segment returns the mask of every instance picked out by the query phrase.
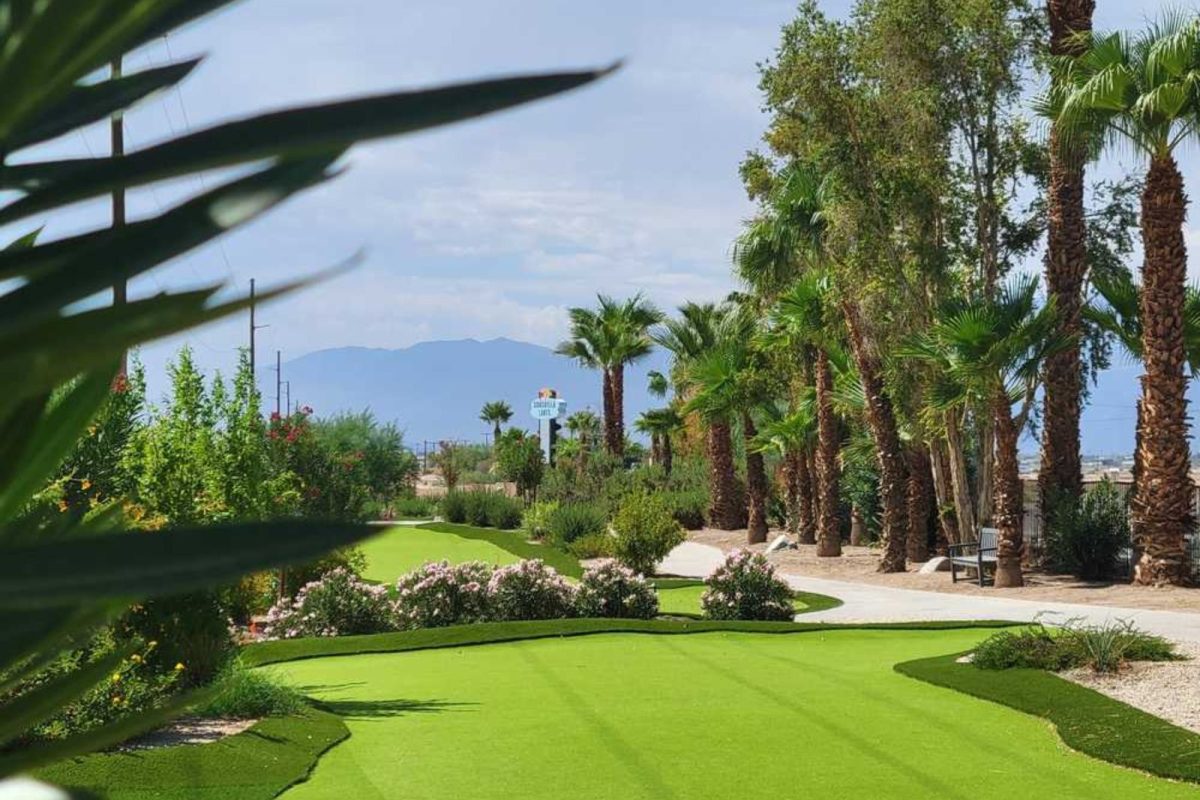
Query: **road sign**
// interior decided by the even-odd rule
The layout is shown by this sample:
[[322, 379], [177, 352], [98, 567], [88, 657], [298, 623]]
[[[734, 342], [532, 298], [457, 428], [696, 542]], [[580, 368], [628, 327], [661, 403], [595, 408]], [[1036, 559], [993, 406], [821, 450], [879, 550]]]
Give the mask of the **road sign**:
[[566, 409], [566, 401], [560, 398], [538, 398], [531, 401], [530, 411], [532, 418], [540, 420], [550, 420], [560, 418], [565, 415]]

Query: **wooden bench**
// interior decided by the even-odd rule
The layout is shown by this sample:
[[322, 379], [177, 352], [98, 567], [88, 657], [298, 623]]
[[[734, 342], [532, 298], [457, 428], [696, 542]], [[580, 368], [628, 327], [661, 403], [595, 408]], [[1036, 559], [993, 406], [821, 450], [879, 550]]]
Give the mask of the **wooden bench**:
[[957, 573], [959, 569], [975, 570], [981, 587], [986, 585], [988, 569], [994, 574], [997, 563], [997, 538], [998, 530], [994, 528], [980, 528], [979, 541], [950, 545], [948, 551], [953, 583], [958, 581]]

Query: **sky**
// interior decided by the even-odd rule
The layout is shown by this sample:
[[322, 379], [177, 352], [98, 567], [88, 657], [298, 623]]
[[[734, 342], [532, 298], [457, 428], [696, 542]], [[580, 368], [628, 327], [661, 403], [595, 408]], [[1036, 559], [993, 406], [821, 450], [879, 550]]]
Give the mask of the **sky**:
[[[770, 56], [795, 3], [770, 0], [609, 0], [603, 3], [539, 0], [503, 3], [492, 0], [249, 0], [129, 56], [127, 72], [199, 54], [206, 60], [181, 88], [150, 100], [126, 116], [129, 149], [253, 112], [306, 102], [506, 74], [600, 66], [623, 58], [624, 66], [608, 79], [570, 94], [464, 124], [354, 148], [345, 159], [346, 174], [221, 240], [133, 283], [131, 296], [219, 281], [242, 293], [254, 277], [261, 290], [365, 253], [357, 268], [306, 291], [259, 308], [260, 365], [281, 349], [285, 361], [311, 351], [350, 345], [397, 349], [424, 340], [500, 337], [552, 345], [566, 334], [566, 307], [590, 303], [597, 291], [623, 296], [640, 290], [663, 307], [721, 297], [734, 286], [728, 268], [730, 244], [751, 210], [736, 173], [745, 151], [757, 147], [767, 120], [760, 107], [757, 63]], [[230, 370], [247, 338], [246, 319], [238, 318], [143, 348], [153, 397], [163, 390], [163, 362], [186, 340], [204, 368]], [[131, 193], [130, 216], [145, 216], [215, 183], [213, 175]], [[1098, 27], [1137, 26], [1160, 6], [1155, 2], [1098, 0]], [[107, 223], [107, 204], [93, 201], [47, 220], [47, 237]], [[106, 153], [107, 128], [97, 126], [42, 149], [36, 157]], [[1197, 161], [1193, 151], [1183, 157], [1184, 179], [1194, 186]], [[1200, 235], [1192, 235], [1194, 272], [1200, 274]], [[848, 3], [825, 1], [827, 12], [844, 15]], [[1115, 172], [1129, 168], [1120, 158], [1104, 167]]]

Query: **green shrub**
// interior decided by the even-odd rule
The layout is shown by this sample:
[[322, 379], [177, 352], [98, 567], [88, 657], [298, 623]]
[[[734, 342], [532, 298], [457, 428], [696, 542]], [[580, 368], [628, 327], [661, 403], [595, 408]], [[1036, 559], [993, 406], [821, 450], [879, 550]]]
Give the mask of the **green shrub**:
[[578, 559], [609, 558], [615, 557], [615, 538], [606, 532], [583, 535], [567, 546], [567, 551]]
[[448, 522], [462, 524], [467, 521], [467, 502], [466, 493], [455, 491], [450, 491], [440, 501], [441, 516]]
[[204, 702], [190, 711], [196, 716], [247, 719], [271, 716], [282, 716], [299, 713], [308, 707], [304, 697], [294, 689], [282, 682], [273, 674], [262, 669], [251, 670], [234, 658], [218, 675], [209, 688], [210, 694]]
[[627, 498], [613, 519], [612, 526], [615, 533], [614, 549], [615, 557], [623, 564], [637, 573], [645, 575], [652, 574], [658, 562], [686, 538], [686, 534], [665, 503], [654, 495], [642, 494]]
[[1071, 574], [1083, 580], [1105, 580], [1115, 576], [1119, 551], [1130, 546], [1130, 528], [1124, 502], [1116, 488], [1109, 480], [1105, 480], [1079, 498], [1078, 504], [1064, 502], [1056, 505], [1049, 517], [1045, 535], [1047, 564], [1053, 570]]
[[658, 495], [668, 507], [675, 520], [684, 528], [688, 530], [699, 530], [705, 526], [705, 515], [708, 504], [708, 493], [704, 490], [695, 489], [663, 492]]
[[974, 651], [972, 664], [981, 669], [1000, 669], [1025, 668], [1058, 671], [1079, 665], [1079, 653], [1073, 647], [1065, 646], [1061, 636], [1055, 634], [1040, 623], [1015, 631], [1000, 631], [982, 642]]
[[549, 521], [551, 514], [560, 506], [557, 501], [534, 502], [525, 510], [522, 516], [521, 529], [530, 540], [543, 540], [549, 537], [550, 533]]
[[402, 519], [407, 518], [428, 518], [433, 516], [435, 508], [435, 502], [428, 498], [413, 496], [403, 496], [393, 500], [390, 504], [390, 509], [393, 517]]
[[1180, 658], [1169, 641], [1137, 629], [1130, 621], [1110, 621], [1100, 625], [1085, 625], [1077, 620], [1070, 620], [1059, 633], [1052, 631], [1039, 623], [1017, 631], [1002, 631], [988, 638], [975, 649], [973, 664], [984, 669], [1030, 668], [1057, 671], [1086, 665], [1097, 672], [1115, 672], [1128, 661], [1164, 661]]
[[490, 500], [493, 495], [489, 492], [477, 491], [468, 491], [463, 493], [466, 511], [466, 522], [477, 527], [488, 527], [490, 524], [489, 520]]
[[154, 649], [146, 656], [154, 670], [165, 673], [173, 669], [176, 664], [183, 664], [182, 682], [190, 686], [204, 685], [213, 679], [232, 657], [235, 647], [229, 626], [226, 611], [217, 593], [200, 592], [170, 597], [152, 599], [132, 607], [115, 625], [119, 638], [155, 642]]
[[564, 503], [549, 514], [547, 522], [549, 534], [548, 540], [556, 546], [563, 548], [586, 536], [604, 533], [607, 527], [607, 516], [599, 505], [587, 503]]
[[507, 530], [519, 528], [522, 520], [523, 504], [519, 499], [509, 497], [500, 493], [490, 493], [485, 502], [487, 526], [498, 529]]

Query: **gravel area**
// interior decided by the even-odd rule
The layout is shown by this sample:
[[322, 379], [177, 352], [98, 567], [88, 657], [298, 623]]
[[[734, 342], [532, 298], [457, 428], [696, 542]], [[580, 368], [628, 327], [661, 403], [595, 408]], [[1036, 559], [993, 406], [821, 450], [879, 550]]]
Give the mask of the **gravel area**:
[[[967, 596], [1000, 597], [1033, 601], [1113, 606], [1167, 611], [1200, 612], [1200, 589], [1172, 587], [1151, 588], [1119, 583], [1094, 583], [1079, 581], [1070, 577], [1032, 572], [1026, 574], [1027, 586], [1008, 589], [981, 587], [968, 581], [952, 582], [948, 572], [921, 575], [916, 572], [920, 564], [910, 565], [908, 572], [885, 574], [876, 572], [881, 557], [877, 548], [843, 546], [843, 556], [818, 559], [815, 545], [801, 545], [795, 550], [784, 550], [771, 554], [770, 558], [785, 574]], [[746, 546], [746, 532], [706, 529], [689, 532], [689, 540], [717, 547], [726, 551]], [[760, 552], [765, 549], [765, 544], [756, 544], [749, 548]], [[781, 532], [773, 530], [768, 537], [768, 543]]]
[[257, 723], [259, 719], [236, 719], [183, 717], [176, 720], [165, 726], [122, 744], [118, 749], [126, 751], [150, 749], [185, 744], [201, 744], [213, 742], [243, 732]]
[[1169, 662], [1135, 662], [1117, 674], [1097, 674], [1088, 669], [1078, 669], [1059, 673], [1062, 677], [1167, 720], [1181, 727], [1200, 733], [1200, 643], [1177, 643], [1177, 650], [1190, 660]]

